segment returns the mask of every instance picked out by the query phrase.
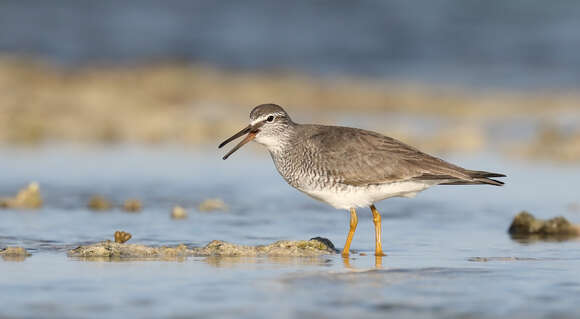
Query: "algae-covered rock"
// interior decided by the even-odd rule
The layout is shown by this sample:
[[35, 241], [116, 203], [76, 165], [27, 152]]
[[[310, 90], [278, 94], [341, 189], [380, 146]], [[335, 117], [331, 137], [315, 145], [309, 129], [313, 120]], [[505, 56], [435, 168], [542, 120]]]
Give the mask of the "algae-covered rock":
[[125, 201], [123, 205], [123, 210], [127, 212], [140, 212], [142, 209], [142, 202], [137, 199], [129, 199]]
[[110, 210], [112, 207], [112, 203], [102, 196], [98, 195], [96, 195], [91, 197], [88, 204], [88, 208], [95, 211], [103, 211]]
[[280, 241], [267, 245], [251, 246], [239, 245], [217, 240], [211, 242], [205, 246], [200, 248], [192, 247], [187, 247], [183, 244], [176, 247], [153, 247], [135, 244], [129, 244], [117, 243], [110, 241], [105, 241], [90, 245], [84, 246], [80, 246], [68, 252], [69, 257], [103, 257], [152, 258], [175, 257], [198, 256], [243, 256], [247, 257], [268, 256], [278, 256], [297, 257], [316, 256], [337, 253], [329, 239], [315, 238], [307, 241]]
[[0, 255], [5, 256], [30, 256], [30, 255], [26, 249], [22, 247], [7, 247], [1, 250], [0, 251]]
[[22, 261], [26, 259], [30, 254], [25, 248], [19, 247], [7, 247], [5, 248], [0, 250], [0, 255], [4, 261]]
[[221, 211], [226, 211], [228, 210], [228, 206], [226, 205], [224, 201], [218, 198], [211, 198], [205, 200], [201, 203], [200, 203], [198, 207], [198, 211], [202, 212]]
[[176, 206], [172, 208], [171, 215], [170, 215], [172, 219], [184, 219], [188, 216], [186, 211], [183, 207], [179, 206]]
[[508, 230], [509, 234], [516, 239], [531, 239], [554, 240], [564, 240], [580, 236], [580, 226], [571, 223], [563, 217], [557, 217], [547, 220], [536, 219], [533, 215], [525, 211], [521, 211], [514, 219]]
[[324, 241], [319, 239], [312, 239], [307, 241], [278, 241], [268, 245], [249, 246], [239, 245], [217, 240], [214, 240], [204, 247], [195, 249], [195, 255], [208, 256], [315, 256], [325, 254], [335, 253], [334, 245], [328, 245], [329, 240]]
[[116, 231], [114, 235], [114, 239], [116, 243], [124, 243], [128, 241], [128, 240], [132, 238], [132, 236], [130, 233], [122, 231]]
[[42, 207], [43, 202], [42, 198], [40, 194], [40, 188], [38, 182], [32, 182], [25, 188], [19, 191], [15, 197], [7, 198], [0, 198], [0, 207], [3, 208], [31, 209], [36, 209]]
[[118, 243], [108, 240], [102, 242], [90, 245], [78, 247], [68, 252], [68, 256], [83, 257], [148, 257], [161, 257], [160, 248], [148, 247], [143, 245]]

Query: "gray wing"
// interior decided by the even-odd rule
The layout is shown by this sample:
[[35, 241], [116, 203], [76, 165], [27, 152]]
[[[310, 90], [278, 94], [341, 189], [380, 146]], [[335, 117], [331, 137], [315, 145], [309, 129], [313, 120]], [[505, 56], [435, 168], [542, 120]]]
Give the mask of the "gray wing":
[[395, 139], [374, 132], [345, 127], [335, 127], [331, 130], [326, 129], [322, 126], [316, 126], [311, 129], [308, 137], [304, 139], [306, 148], [311, 150], [313, 157], [319, 157], [324, 164], [323, 173], [333, 176], [339, 176], [340, 182], [349, 185], [367, 185], [409, 180], [436, 180], [444, 184], [487, 184], [500, 185], [504, 183], [488, 178], [490, 177], [501, 177], [505, 175], [480, 171], [470, 171], [444, 161], [440, 159], [422, 152]]

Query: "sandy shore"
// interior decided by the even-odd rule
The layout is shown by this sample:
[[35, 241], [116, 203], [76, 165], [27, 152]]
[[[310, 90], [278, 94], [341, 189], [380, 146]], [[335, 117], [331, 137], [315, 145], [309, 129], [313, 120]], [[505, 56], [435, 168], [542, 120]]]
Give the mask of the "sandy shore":
[[341, 113], [367, 115], [391, 113], [445, 118], [460, 125], [450, 125], [438, 130], [429, 136], [411, 134], [402, 127], [390, 128], [383, 131], [429, 151], [479, 150], [489, 143], [489, 126], [500, 121], [518, 121], [529, 118], [545, 123], [534, 137], [518, 145], [517, 154], [539, 158], [545, 157], [568, 161], [580, 159], [580, 128], [562, 131], [557, 127], [548, 135], [543, 127], [550, 127], [555, 118], [579, 113], [580, 95], [576, 92], [535, 91], [531, 92], [495, 91], [477, 92], [464, 89], [423, 87], [410, 84], [359, 78], [316, 78], [290, 72], [250, 73], [233, 72], [199, 65], [187, 65], [175, 63], [139, 65], [129, 67], [109, 66], [68, 69], [48, 65], [37, 61], [0, 57], [0, 143], [19, 144], [30, 144], [54, 141], [89, 143], [127, 142], [132, 143], [181, 143], [188, 144], [213, 143], [221, 137], [229, 136], [247, 121], [246, 116], [252, 106], [266, 102], [273, 102], [290, 107], [294, 111], [325, 123], [324, 115]]

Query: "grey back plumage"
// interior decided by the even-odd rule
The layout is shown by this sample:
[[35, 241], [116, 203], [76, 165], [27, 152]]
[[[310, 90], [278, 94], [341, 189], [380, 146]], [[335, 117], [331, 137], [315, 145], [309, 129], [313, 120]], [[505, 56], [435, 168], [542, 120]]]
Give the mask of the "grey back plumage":
[[[276, 164], [284, 177], [284, 173], [278, 165], [289, 167], [295, 166], [302, 172], [297, 172], [293, 168], [289, 174], [316, 175], [345, 185], [362, 186], [412, 180], [422, 180], [437, 181], [443, 184], [483, 184], [502, 185], [503, 183], [488, 177], [502, 177], [502, 174], [467, 170], [420, 151], [395, 139], [374, 132], [353, 128], [333, 126], [313, 125], [295, 125], [292, 146], [285, 149], [284, 154], [272, 154]], [[291, 161], [296, 165], [292, 165], [287, 161]]]

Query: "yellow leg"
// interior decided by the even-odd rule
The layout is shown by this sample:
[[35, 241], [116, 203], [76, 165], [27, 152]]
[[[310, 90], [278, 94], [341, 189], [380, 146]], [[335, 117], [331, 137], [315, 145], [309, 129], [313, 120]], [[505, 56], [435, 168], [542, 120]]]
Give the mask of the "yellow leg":
[[342, 258], [344, 266], [347, 269], [352, 269], [350, 270], [356, 269], [350, 265], [350, 260], [348, 256], [343, 256]]
[[373, 203], [370, 207], [371, 210], [373, 215], [373, 220], [375, 227], [375, 239], [376, 243], [375, 248], [375, 256], [385, 256], [385, 255], [382, 250], [381, 237], [381, 217], [378, 211], [374, 205]]
[[344, 257], [348, 257], [351, 243], [353, 237], [358, 223], [358, 219], [357, 216], [356, 211], [353, 207], [350, 210], [350, 228], [345, 245], [342, 252], [342, 256]]

